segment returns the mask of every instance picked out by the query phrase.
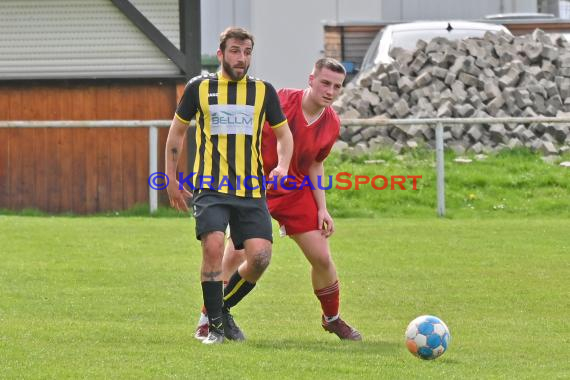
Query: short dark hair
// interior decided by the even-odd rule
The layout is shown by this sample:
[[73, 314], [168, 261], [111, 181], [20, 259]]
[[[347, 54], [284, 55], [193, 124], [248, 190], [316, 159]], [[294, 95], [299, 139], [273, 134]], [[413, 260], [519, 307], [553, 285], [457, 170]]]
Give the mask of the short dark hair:
[[254, 43], [254, 39], [253, 35], [243, 28], [239, 27], [227, 27], [220, 35], [220, 43], [219, 47], [222, 52], [225, 50], [227, 39], [233, 38], [242, 41], [250, 39], [253, 48]]
[[321, 58], [315, 62], [313, 73], [315, 74], [324, 68], [326, 68], [334, 72], [339, 73], [340, 73], [346, 76], [346, 70], [345, 68], [340, 62], [333, 58]]

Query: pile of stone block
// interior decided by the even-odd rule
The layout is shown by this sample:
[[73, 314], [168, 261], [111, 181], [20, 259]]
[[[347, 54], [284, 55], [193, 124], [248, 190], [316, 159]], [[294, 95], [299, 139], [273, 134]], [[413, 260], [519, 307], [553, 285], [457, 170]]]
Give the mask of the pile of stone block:
[[[395, 49], [391, 52], [394, 62], [376, 67], [360, 74], [356, 81], [348, 84], [334, 106], [341, 118], [360, 118], [383, 117], [387, 118], [480, 117], [495, 117], [570, 116], [570, 43], [562, 37], [553, 37], [538, 29], [534, 33], [516, 37], [502, 32], [497, 34], [488, 33], [482, 38], [470, 38], [458, 41], [436, 38], [428, 43], [419, 40], [415, 51]], [[515, 124], [469, 125], [445, 127], [444, 138], [446, 145], [460, 154], [470, 151], [477, 153], [488, 153], [505, 149], [525, 146], [548, 155], [559, 154], [570, 149], [570, 125], [536, 123], [531, 125]], [[424, 125], [408, 126], [366, 127], [342, 127], [340, 146], [351, 146], [364, 151], [381, 147], [390, 147], [398, 151], [424, 144], [434, 146], [434, 128]]]

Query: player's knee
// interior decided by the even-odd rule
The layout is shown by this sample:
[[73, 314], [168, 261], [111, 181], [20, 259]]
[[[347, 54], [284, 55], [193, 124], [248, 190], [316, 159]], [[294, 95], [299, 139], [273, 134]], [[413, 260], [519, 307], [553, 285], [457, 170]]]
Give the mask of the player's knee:
[[330, 256], [331, 255], [321, 255], [311, 260], [311, 261], [314, 268], [319, 270], [322, 271], [327, 271], [334, 265]]
[[259, 275], [261, 275], [266, 269], [269, 266], [271, 258], [271, 250], [265, 249], [261, 250], [254, 254], [252, 262], [252, 266], [255, 272]]
[[201, 236], [202, 248], [203, 260], [206, 262], [221, 262], [223, 257], [224, 247], [223, 235], [221, 239], [214, 233], [209, 233]]

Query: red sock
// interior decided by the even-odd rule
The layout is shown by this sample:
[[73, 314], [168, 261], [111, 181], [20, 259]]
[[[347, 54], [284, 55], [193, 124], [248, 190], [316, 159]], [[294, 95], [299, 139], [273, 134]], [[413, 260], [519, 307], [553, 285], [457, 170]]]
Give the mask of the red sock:
[[315, 294], [320, 301], [324, 316], [330, 318], [337, 316], [339, 312], [340, 295], [339, 290], [339, 285], [338, 280], [331, 285], [321, 289], [315, 290]]

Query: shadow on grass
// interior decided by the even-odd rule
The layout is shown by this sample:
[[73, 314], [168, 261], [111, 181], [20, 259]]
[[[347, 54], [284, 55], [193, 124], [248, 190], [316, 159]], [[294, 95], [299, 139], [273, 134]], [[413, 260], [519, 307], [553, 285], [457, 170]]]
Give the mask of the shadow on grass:
[[249, 341], [245, 344], [253, 348], [278, 350], [289, 351], [301, 351], [299, 350], [318, 352], [333, 352], [338, 353], [343, 352], [352, 353], [356, 351], [362, 353], [368, 352], [376, 354], [380, 352], [395, 352], [401, 348], [401, 345], [393, 342], [382, 341], [366, 340], [360, 342], [344, 341], [331, 341], [333, 342], [318, 340], [313, 341], [303, 340], [297, 340], [289, 338], [285, 339], [259, 340], [253, 341]]

